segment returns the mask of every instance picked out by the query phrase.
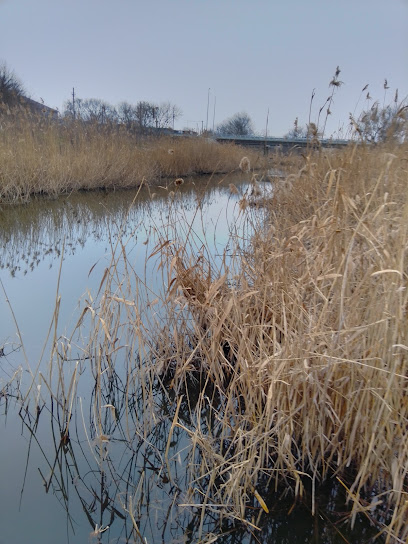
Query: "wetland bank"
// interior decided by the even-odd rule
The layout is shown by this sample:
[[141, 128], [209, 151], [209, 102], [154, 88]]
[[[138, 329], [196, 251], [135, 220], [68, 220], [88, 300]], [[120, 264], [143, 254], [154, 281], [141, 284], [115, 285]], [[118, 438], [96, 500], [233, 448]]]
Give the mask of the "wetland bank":
[[[30, 537], [46, 542], [64, 541], [137, 542], [405, 542], [407, 538], [407, 295], [407, 144], [391, 147], [356, 145], [335, 153], [316, 152], [288, 161], [284, 178], [268, 180], [267, 169], [214, 177], [210, 182], [195, 178], [176, 185], [181, 169], [162, 187], [142, 186], [140, 190], [73, 194], [51, 201], [33, 201], [18, 207], [2, 206], [2, 372], [2, 466], [6, 466], [11, 483], [2, 487], [2, 537], [5, 541], [26, 542], [21, 526], [29, 527]], [[251, 200], [250, 194], [266, 186], [274, 188], [262, 202]], [[162, 157], [175, 158], [167, 142]], [[230, 170], [239, 171], [239, 157]], [[19, 347], [16, 325], [24, 347]]]

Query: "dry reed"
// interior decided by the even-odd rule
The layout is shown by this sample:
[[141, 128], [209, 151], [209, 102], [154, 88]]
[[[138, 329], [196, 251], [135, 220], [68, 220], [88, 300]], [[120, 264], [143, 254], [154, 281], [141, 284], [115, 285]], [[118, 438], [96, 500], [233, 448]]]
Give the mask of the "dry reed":
[[[218, 267], [188, 249], [183, 241], [165, 247], [169, 265], [168, 320], [160, 336], [148, 339], [159, 372], [171, 377], [171, 388], [188, 396], [188, 377], [202, 372], [218, 393], [218, 402], [212, 402], [204, 386], [191, 416], [195, 423], [188, 430], [192, 440], [191, 477], [203, 495], [203, 509], [211, 503], [223, 504], [230, 515], [245, 518], [246, 505], [262, 481], [266, 490], [286, 485], [300, 495], [311, 486], [311, 509], [315, 512], [315, 493], [319, 483], [335, 476], [347, 489], [348, 499], [352, 501], [351, 524], [361, 512], [369, 515], [389, 542], [405, 542], [408, 537], [408, 451], [407, 430], [408, 418], [407, 299], [408, 200], [407, 145], [390, 148], [358, 145], [339, 153], [318, 153], [308, 156], [303, 167], [280, 187], [278, 182], [265, 223], [257, 226], [248, 245], [235, 237], [228, 245], [235, 248], [235, 256]], [[200, 421], [205, 407], [210, 426]], [[194, 461], [197, 450], [200, 454], [199, 466]]]
[[[370, 517], [387, 543], [407, 541], [408, 445], [406, 438], [408, 420], [407, 307], [408, 192], [407, 145], [392, 148], [357, 145], [340, 152], [318, 152], [294, 160], [285, 181], [276, 181], [272, 200], [264, 203], [262, 222], [250, 207], [241, 206], [241, 213], [247, 214], [252, 234], [247, 238], [232, 229], [228, 252], [216, 262], [195, 238], [192, 226], [186, 225], [187, 238], [180, 235], [180, 217], [172, 224], [169, 201], [169, 222], [149, 259], [158, 259], [167, 292], [155, 295], [135, 276], [126, 255], [126, 246], [118, 243], [95, 300], [89, 297], [75, 331], [87, 337], [82, 358], [90, 363], [96, 384], [93, 414], [96, 439], [109, 440], [103, 426], [108, 409], [102, 398], [103, 383], [113, 377], [118, 361], [125, 361], [127, 376], [124, 388], [127, 398], [123, 428], [130, 442], [133, 425], [146, 443], [161, 418], [157, 411], [154, 392], [159, 384], [173, 418], [159, 457], [168, 481], [173, 482], [176, 453], [171, 456], [170, 445], [175, 434], [182, 431], [189, 438], [188, 463], [190, 501], [200, 512], [198, 540], [202, 538], [205, 511], [217, 511], [221, 518], [241, 521], [252, 531], [257, 521], [248, 517], [248, 505], [257, 503], [260, 511], [268, 511], [267, 493], [285, 487], [297, 495], [307, 494], [314, 514], [319, 483], [334, 477], [346, 488], [351, 507], [351, 525], [361, 513]], [[59, 375], [40, 376], [62, 409], [67, 437], [75, 386], [79, 378], [78, 365], [67, 365], [72, 338], [55, 350]], [[130, 407], [135, 390], [141, 398], [137, 414]], [[164, 152], [170, 160], [178, 153]]]
[[[218, 172], [228, 172], [236, 168], [241, 154], [239, 148], [233, 145], [221, 145], [208, 139], [197, 137], [138, 137], [119, 126], [86, 124], [81, 122], [53, 121], [21, 116], [15, 117], [2, 116], [0, 136], [0, 202], [13, 202], [27, 200], [34, 194], [56, 195], [79, 190], [110, 189], [137, 187], [142, 183], [155, 184], [166, 178]], [[252, 153], [252, 160], [256, 162], [257, 154]]]

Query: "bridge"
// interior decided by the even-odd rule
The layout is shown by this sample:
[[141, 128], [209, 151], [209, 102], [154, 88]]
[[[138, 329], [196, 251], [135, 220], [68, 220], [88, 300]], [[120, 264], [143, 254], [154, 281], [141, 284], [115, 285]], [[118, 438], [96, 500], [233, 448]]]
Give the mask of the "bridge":
[[281, 150], [286, 152], [303, 148], [310, 147], [340, 148], [348, 145], [352, 142], [350, 140], [332, 139], [322, 139], [318, 141], [318, 144], [309, 140], [301, 138], [279, 138], [252, 136], [216, 136], [215, 140], [221, 143], [232, 143], [243, 146], [263, 149], [266, 154], [271, 150]]

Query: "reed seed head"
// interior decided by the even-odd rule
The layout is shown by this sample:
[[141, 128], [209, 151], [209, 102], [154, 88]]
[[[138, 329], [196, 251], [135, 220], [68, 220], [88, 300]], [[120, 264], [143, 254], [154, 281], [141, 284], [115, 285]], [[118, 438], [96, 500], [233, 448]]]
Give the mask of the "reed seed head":
[[330, 82], [329, 86], [340, 87], [343, 83], [343, 82], [338, 80], [334, 78], [330, 81]]
[[253, 186], [251, 192], [251, 196], [255, 197], [259, 197], [262, 196], [262, 192], [260, 187], [258, 183], [255, 181], [253, 184]]
[[245, 211], [248, 206], [248, 200], [244, 197], [239, 201], [239, 205], [240, 211]]
[[250, 170], [250, 161], [248, 157], [244, 156], [241, 160], [239, 164], [239, 169], [243, 172], [248, 173]]
[[229, 184], [229, 189], [231, 193], [236, 195], [239, 194], [237, 187], [233, 184], [231, 184], [233, 183]]

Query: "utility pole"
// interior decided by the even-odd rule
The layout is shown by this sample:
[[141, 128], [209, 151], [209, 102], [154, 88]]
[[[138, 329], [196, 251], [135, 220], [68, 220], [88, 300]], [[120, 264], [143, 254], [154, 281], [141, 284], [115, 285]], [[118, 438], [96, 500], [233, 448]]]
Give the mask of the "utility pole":
[[215, 117], [216, 105], [216, 96], [214, 96], [214, 101], [213, 118], [213, 125], [212, 130], [214, 134], [215, 121]]
[[210, 91], [210, 87], [208, 90], [207, 107], [206, 125], [206, 131], [208, 131], [208, 123], [209, 107]]
[[73, 112], [73, 116], [74, 120], [76, 118], [75, 105], [75, 90], [73, 86], [72, 93], [72, 98]]
[[268, 108], [266, 120], [265, 138], [266, 140], [268, 136], [268, 130], [269, 114], [269, 106]]
[[268, 131], [269, 113], [269, 106], [268, 108], [266, 120], [265, 138], [264, 147], [264, 153], [266, 156], [267, 152], [267, 143]]

